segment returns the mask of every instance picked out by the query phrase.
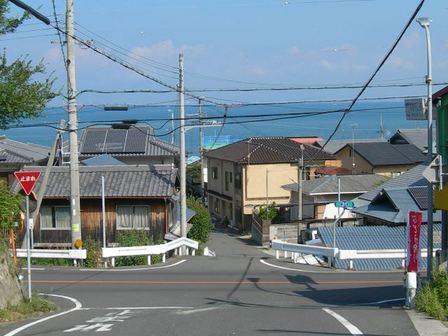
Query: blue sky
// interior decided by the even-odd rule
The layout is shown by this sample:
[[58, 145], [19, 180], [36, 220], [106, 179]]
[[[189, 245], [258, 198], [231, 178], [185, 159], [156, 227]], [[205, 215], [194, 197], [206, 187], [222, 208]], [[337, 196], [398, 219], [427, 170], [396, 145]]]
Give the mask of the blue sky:
[[[176, 67], [179, 51], [185, 54], [185, 78], [187, 88], [232, 88], [351, 84], [364, 83], [392, 44], [419, 2], [415, 0], [374, 0], [370, 1], [328, 0], [289, 1], [271, 0], [134, 0], [130, 1], [102, 0], [75, 0], [75, 13], [77, 36], [92, 41], [99, 48], [105, 48], [143, 71], [172, 85], [176, 85], [176, 75], [172, 67]], [[61, 52], [57, 35], [35, 19], [30, 19], [18, 32], [4, 36], [0, 40], [10, 58], [25, 54], [32, 60], [44, 59], [48, 70], [57, 78], [56, 86], [65, 90], [65, 76]], [[158, 85], [131, 72], [95, 53], [78, 47], [77, 52], [77, 90], [164, 89]], [[426, 71], [426, 61], [424, 31], [417, 23], [413, 23], [398, 47], [376, 79], [376, 83], [396, 83], [423, 82]], [[434, 82], [448, 82], [448, 3], [444, 0], [427, 0], [419, 15], [432, 17], [433, 67]], [[355, 97], [357, 90], [335, 90], [331, 91], [312, 91], [240, 93], [206, 93], [207, 97], [224, 99], [229, 102], [280, 101]], [[79, 96], [78, 104], [136, 104], [157, 103], [176, 99], [176, 94], [105, 95], [84, 94]], [[400, 89], [368, 89], [364, 97], [426, 94], [424, 86]], [[54, 20], [51, 0], [27, 0], [26, 2]], [[65, 1], [55, 0], [58, 17], [64, 21]], [[57, 98], [50, 105], [62, 105], [64, 100]]]

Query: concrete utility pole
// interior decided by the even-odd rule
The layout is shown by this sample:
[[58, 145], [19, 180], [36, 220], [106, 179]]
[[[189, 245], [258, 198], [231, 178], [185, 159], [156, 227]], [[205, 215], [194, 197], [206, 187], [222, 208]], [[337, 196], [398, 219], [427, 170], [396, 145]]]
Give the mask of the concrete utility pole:
[[[183, 55], [182, 52], [179, 56], [179, 83], [178, 87], [179, 97], [179, 105], [180, 123], [179, 134], [180, 146], [180, 193], [181, 211], [180, 215], [181, 227], [181, 236], [186, 238], [187, 234], [186, 211], [186, 162], [185, 158], [186, 154], [185, 141], [185, 116], [184, 93], [184, 72]], [[181, 252], [184, 254], [184, 251]]]
[[76, 91], [75, 55], [75, 42], [73, 38], [74, 34], [74, 7], [73, 0], [66, 0], [66, 29], [67, 53], [66, 68], [67, 72], [68, 122], [70, 153], [70, 194], [71, 226], [72, 248], [75, 248], [75, 242], [82, 239], [81, 232], [80, 199], [79, 174], [78, 149], [77, 129], [78, 125], [77, 118]]
[[303, 169], [304, 161], [303, 157], [304, 151], [304, 145], [300, 144], [301, 155], [299, 164], [298, 169], [298, 201], [299, 205], [298, 214], [298, 219], [300, 222], [303, 218], [303, 193], [302, 189], [303, 173]]
[[200, 167], [200, 171], [201, 187], [202, 199], [204, 202], [205, 198], [205, 186], [203, 170], [204, 168], [203, 147], [203, 127], [202, 129], [203, 122], [202, 117], [203, 119], [202, 105], [203, 97], [199, 97], [198, 102], [199, 127], [199, 145]]
[[[427, 88], [427, 119], [428, 123], [427, 128], [427, 140], [428, 148], [427, 161], [428, 165], [432, 162], [433, 156], [433, 138], [432, 93], [432, 64], [431, 45], [429, 28], [431, 22], [430, 18], [423, 17], [416, 20], [425, 31], [427, 48], [427, 74], [426, 78]], [[427, 221], [427, 251], [428, 255], [427, 260], [427, 276], [430, 280], [432, 276], [433, 246], [433, 193], [432, 184], [429, 182], [427, 198], [428, 196]]]

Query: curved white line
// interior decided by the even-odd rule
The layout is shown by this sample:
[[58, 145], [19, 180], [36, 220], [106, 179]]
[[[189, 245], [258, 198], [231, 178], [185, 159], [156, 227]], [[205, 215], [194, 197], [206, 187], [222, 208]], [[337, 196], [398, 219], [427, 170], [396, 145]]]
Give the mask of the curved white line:
[[81, 302], [74, 298], [73, 298], [66, 296], [54, 294], [38, 294], [41, 295], [46, 295], [50, 296], [63, 298], [69, 300], [75, 304], [75, 307], [69, 310], [61, 312], [57, 314], [51, 315], [38, 320], [32, 322], [15, 329], [4, 335], [5, 336], [12, 336], [30, 327], [35, 325], [63, 315], [73, 312], [82, 308], [82, 306]]
[[130, 272], [137, 271], [154, 270], [170, 268], [181, 264], [187, 261], [186, 259], [177, 262], [173, 264], [161, 266], [152, 267], [138, 268], [115, 269], [89, 269], [85, 268], [81, 269], [78, 269], [78, 271], [89, 272], [126, 272], [126, 271]]
[[337, 321], [341, 323], [353, 336], [359, 336], [364, 335], [359, 329], [342, 316], [336, 313], [330, 309], [326, 308], [322, 308], [322, 310], [334, 317]]
[[309, 273], [315, 273], [326, 274], [330, 273], [335, 274], [363, 274], [376, 273], [374, 274], [383, 273], [392, 273], [403, 272], [401, 271], [396, 270], [384, 271], [357, 271], [338, 269], [330, 269], [327, 271], [319, 271], [307, 270], [295, 268], [290, 268], [276, 265], [269, 263], [262, 259], [258, 260], [264, 264], [271, 267], [286, 270], [298, 272]]
[[267, 266], [280, 269], [291, 271], [309, 273], [334, 273], [332, 272], [318, 271], [306, 270], [294, 268], [290, 268], [271, 264], [262, 259], [259, 260], [259, 261]]

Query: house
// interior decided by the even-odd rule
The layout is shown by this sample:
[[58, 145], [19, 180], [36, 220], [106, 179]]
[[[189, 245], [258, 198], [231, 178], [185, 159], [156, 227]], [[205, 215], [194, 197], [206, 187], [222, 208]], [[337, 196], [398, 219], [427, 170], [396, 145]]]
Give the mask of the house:
[[370, 143], [363, 143], [347, 144], [334, 154], [341, 162], [342, 167], [352, 170], [352, 174], [380, 174], [390, 176], [396, 176], [410, 169], [420, 163], [425, 161], [426, 157], [419, 148], [411, 144], [392, 144], [388, 142], [374, 142]]
[[309, 145], [303, 145], [290, 139], [282, 137], [253, 137], [213, 150], [209, 151], [204, 154], [208, 162], [208, 205], [211, 215], [220, 220], [228, 220], [230, 225], [240, 230], [247, 230], [250, 226], [253, 209], [258, 206], [272, 203], [289, 205], [291, 200], [291, 193], [281, 187], [287, 183], [297, 180], [300, 165], [303, 155], [303, 166], [301, 171], [305, 180], [314, 178], [316, 169], [322, 166], [329, 165], [335, 166], [338, 164], [333, 155]]
[[[352, 211], [361, 217], [360, 222], [365, 225], [405, 225], [409, 211], [422, 211], [422, 223], [427, 222], [427, 189], [429, 184], [422, 174], [427, 165], [421, 164], [397, 177], [386, 182], [382, 185], [358, 197], [355, 202], [358, 206]], [[433, 217], [434, 222], [441, 222], [441, 211], [439, 210], [434, 212]]]
[[[168, 143], [155, 137], [152, 127], [147, 126], [134, 125], [128, 129], [116, 129], [112, 127], [89, 127], [84, 129], [79, 139], [79, 159], [81, 162], [90, 158], [102, 155], [109, 155], [113, 158], [125, 164], [143, 164], [147, 165], [162, 164], [170, 164], [178, 166], [179, 156], [179, 149], [176, 145]], [[64, 155], [68, 157], [68, 147], [66, 144]]]
[[26, 165], [45, 165], [48, 161], [50, 149], [46, 147], [35, 144], [25, 143], [15, 141], [4, 136], [0, 136], [0, 179], [6, 182], [10, 185], [15, 181], [14, 172], [19, 170]]
[[[398, 129], [396, 133], [389, 138], [389, 143], [394, 144], [412, 144], [419, 148], [422, 152], [426, 153], [427, 151], [428, 136], [427, 129]], [[434, 148], [433, 152], [436, 152], [436, 133], [434, 130], [433, 135], [433, 142]]]
[[[344, 175], [340, 176], [332, 175], [322, 177], [302, 182], [303, 219], [312, 219], [333, 220], [338, 213], [334, 205], [338, 198], [342, 200], [351, 200], [384, 183], [388, 179], [382, 175], [372, 174], [366, 174], [362, 175]], [[291, 202], [298, 205], [298, 186], [296, 182], [282, 187], [291, 192]], [[291, 221], [297, 220], [298, 216], [298, 207], [291, 208]], [[350, 211], [347, 211], [343, 218], [352, 218]]]
[[[355, 141], [352, 139], [343, 139], [339, 140], [330, 140], [325, 146], [324, 150], [332, 154], [334, 154], [348, 144], [352, 143]], [[357, 144], [361, 143], [382, 142], [388, 142], [384, 139], [379, 138], [375, 139], [356, 139], [355, 143]], [[317, 141], [314, 145], [320, 148], [322, 148], [324, 145], [326, 141], [322, 140], [318, 141]]]
[[[170, 165], [156, 165], [152, 166], [142, 165], [116, 165], [112, 166], [80, 166], [80, 192], [81, 224], [83, 241], [89, 238], [101, 240], [102, 234], [102, 222], [101, 179], [104, 175], [105, 185], [106, 223], [106, 234], [108, 243], [115, 243], [119, 232], [134, 229], [145, 230], [154, 240], [163, 239], [164, 235], [169, 232], [176, 220], [176, 188], [177, 170]], [[49, 246], [71, 246], [70, 215], [70, 175], [68, 166], [52, 167], [39, 215], [34, 225], [34, 241], [36, 247]], [[44, 173], [44, 167], [25, 167], [26, 170], [36, 170]], [[19, 192], [20, 186], [16, 182], [12, 188], [12, 192]], [[43, 180], [42, 176], [37, 182], [35, 189], [39, 190]]]

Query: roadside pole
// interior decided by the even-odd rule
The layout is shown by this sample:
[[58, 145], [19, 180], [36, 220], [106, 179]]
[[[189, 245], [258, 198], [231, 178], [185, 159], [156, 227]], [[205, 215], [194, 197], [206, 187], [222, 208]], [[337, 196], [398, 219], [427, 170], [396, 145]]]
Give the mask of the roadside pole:
[[103, 232], [102, 236], [103, 240], [103, 248], [105, 248], [107, 247], [106, 238], [106, 218], [105, 199], [105, 181], [104, 176], [101, 176], [101, 185], [102, 205], [102, 228]]
[[[185, 158], [186, 154], [185, 133], [185, 108], [184, 101], [185, 103], [184, 90], [184, 74], [183, 55], [182, 52], [179, 56], [179, 86], [178, 84], [179, 102], [180, 126], [179, 130], [180, 136], [179, 140], [180, 144], [180, 195], [181, 209], [180, 216], [181, 236], [186, 238], [187, 234], [186, 211], [186, 162]], [[184, 245], [181, 249], [181, 255], [184, 255], [186, 250]]]
[[31, 231], [30, 224], [29, 201], [29, 197], [30, 196], [26, 195], [26, 214], [25, 218], [26, 222], [26, 235], [27, 257], [27, 278], [28, 294], [28, 298], [30, 301], [32, 297], [31, 278], [31, 250], [30, 243], [31, 239], [30, 235]]

